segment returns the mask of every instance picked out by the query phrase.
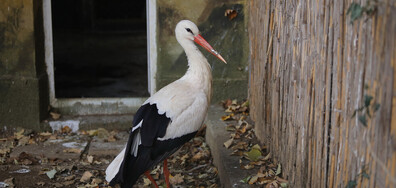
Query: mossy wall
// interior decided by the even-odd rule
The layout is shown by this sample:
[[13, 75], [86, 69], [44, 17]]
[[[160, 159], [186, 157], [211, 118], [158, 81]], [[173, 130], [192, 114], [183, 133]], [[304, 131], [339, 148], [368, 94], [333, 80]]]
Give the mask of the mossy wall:
[[[247, 20], [245, 16], [245, 0], [222, 0], [214, 1], [208, 0], [192, 1], [176, 0], [172, 1], [162, 0], [157, 0], [157, 21], [158, 60], [156, 80], [158, 89], [179, 78], [184, 74], [187, 68], [187, 60], [182, 48], [177, 42], [174, 35], [174, 28], [181, 19], [188, 19], [196, 23], [200, 29], [202, 36], [227, 60], [228, 64], [224, 64], [212, 55], [200, 48], [212, 66], [214, 91], [212, 100], [214, 103], [227, 98], [235, 98], [242, 99], [247, 97], [248, 75], [248, 53]], [[0, 5], [0, 128], [21, 127], [36, 129], [42, 129], [43, 124], [39, 122], [47, 118], [49, 101], [48, 92], [48, 81], [44, 59], [44, 45], [42, 0], [1, 0]], [[237, 10], [238, 15], [230, 21], [224, 14], [227, 9]]]
[[48, 97], [45, 97], [47, 90], [47, 79], [45, 69], [43, 50], [43, 44], [36, 43], [36, 38], [43, 35], [39, 26], [41, 22], [36, 20], [42, 20], [42, 13], [39, 4], [42, 1], [26, 0], [2, 0], [0, 3], [0, 106], [0, 124], [1, 128], [8, 127], [15, 127], [19, 126], [34, 129], [40, 129], [40, 120], [47, 115], [46, 111], [48, 104]]
[[[157, 75], [157, 90], [182, 76], [185, 72], [187, 68], [187, 58], [182, 48], [178, 43], [175, 37], [174, 30], [176, 25], [180, 20], [187, 19], [192, 21], [197, 24], [203, 37], [225, 58], [228, 64], [223, 63], [215, 57], [202, 48], [200, 48], [208, 60], [212, 67], [213, 79], [213, 95], [212, 102], [215, 103], [228, 98], [232, 98], [243, 99], [247, 97], [248, 77], [248, 49], [247, 24], [245, 16], [245, 1], [241, 0], [226, 0], [212, 1], [208, 0], [192, 1], [176, 0], [172, 1], [162, 0], [157, 0], [157, 18], [158, 22], [157, 29], [158, 52]], [[237, 16], [231, 20], [225, 16], [226, 9], [232, 9], [237, 11]]]

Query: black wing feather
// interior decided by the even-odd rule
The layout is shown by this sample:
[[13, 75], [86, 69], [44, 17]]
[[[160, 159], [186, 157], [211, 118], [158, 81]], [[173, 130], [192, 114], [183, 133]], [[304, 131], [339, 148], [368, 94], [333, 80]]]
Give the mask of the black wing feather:
[[148, 106], [148, 109], [144, 115], [143, 122], [141, 129], [142, 143], [145, 146], [152, 146], [154, 141], [159, 137], [163, 137], [165, 135], [166, 131], [168, 125], [171, 120], [170, 118], [166, 117], [165, 113], [161, 115], [158, 114], [158, 110], [155, 104]]
[[[131, 133], [130, 134], [126, 148], [124, 159], [116, 176], [110, 181], [110, 185], [121, 184], [121, 187], [132, 187], [140, 176], [142, 174], [175, 152], [186, 142], [195, 136], [196, 132], [191, 133], [178, 138], [165, 140], [161, 141], [156, 138], [163, 137], [166, 133], [167, 126], [172, 121], [164, 114], [158, 114], [158, 110], [156, 104], [146, 104], [141, 106], [135, 115], [133, 122], [133, 127], [137, 126], [143, 119], [142, 126]], [[137, 157], [134, 156], [131, 149], [135, 136], [140, 133], [141, 135], [142, 143], [139, 147]]]

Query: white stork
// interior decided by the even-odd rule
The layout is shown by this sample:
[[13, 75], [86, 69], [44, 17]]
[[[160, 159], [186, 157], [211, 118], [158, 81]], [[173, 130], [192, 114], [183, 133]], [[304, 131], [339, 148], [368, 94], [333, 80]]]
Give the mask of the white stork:
[[182, 20], [177, 25], [175, 30], [176, 38], [179, 43], [184, 49], [187, 56], [189, 68], [184, 76], [168, 85], [163, 88], [146, 100], [134, 116], [133, 126], [126, 146], [111, 163], [106, 170], [106, 180], [112, 185], [119, 184], [123, 187], [132, 187], [143, 172], [153, 183], [157, 187], [158, 187], [154, 180], [149, 174], [149, 170], [160, 162], [164, 160], [164, 174], [167, 186], [170, 187], [169, 180], [169, 174], [166, 158], [175, 152], [186, 142], [193, 138], [203, 123], [206, 116], [211, 97], [211, 87], [212, 81], [211, 68], [206, 59], [194, 43], [195, 42], [226, 63], [223, 57], [211, 47], [199, 33], [198, 27], [192, 22], [188, 20]]

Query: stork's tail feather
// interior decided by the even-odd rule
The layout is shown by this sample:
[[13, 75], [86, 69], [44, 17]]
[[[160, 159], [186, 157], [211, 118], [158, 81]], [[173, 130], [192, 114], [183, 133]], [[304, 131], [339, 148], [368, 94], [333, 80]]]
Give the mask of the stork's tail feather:
[[107, 168], [106, 171], [106, 181], [109, 182], [116, 176], [119, 171], [121, 165], [123, 161], [125, 153], [125, 149], [127, 148], [124, 148], [110, 164]]

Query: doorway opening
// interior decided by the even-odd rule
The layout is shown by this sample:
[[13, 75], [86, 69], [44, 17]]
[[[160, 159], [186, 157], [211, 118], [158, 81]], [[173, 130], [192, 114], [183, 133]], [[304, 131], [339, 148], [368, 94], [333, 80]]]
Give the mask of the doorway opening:
[[147, 53], [146, 2], [142, 1], [114, 0], [58, 0], [51, 1], [52, 23], [55, 98], [138, 98], [149, 96], [148, 89]]

